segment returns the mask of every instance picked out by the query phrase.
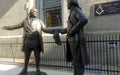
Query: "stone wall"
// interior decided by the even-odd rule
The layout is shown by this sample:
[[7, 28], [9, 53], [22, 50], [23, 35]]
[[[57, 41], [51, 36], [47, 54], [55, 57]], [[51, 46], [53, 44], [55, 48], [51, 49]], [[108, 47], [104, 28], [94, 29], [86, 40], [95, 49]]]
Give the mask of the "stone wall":
[[10, 1], [6, 0], [1, 0], [0, 5], [1, 7], [0, 8], [1, 14], [0, 12], [0, 36], [12, 36], [21, 35], [22, 34], [22, 30], [20, 29], [21, 30], [10, 31], [6, 31], [1, 29], [4, 25], [5, 26], [14, 25], [19, 23], [26, 17], [26, 13], [25, 6], [26, 0], [8, 0]]
[[114, 32], [120, 32], [119, 29], [120, 31], [120, 23], [119, 22], [120, 18], [120, 14], [114, 14], [102, 16], [96, 16], [98, 17], [94, 16], [94, 4], [104, 3], [114, 1], [119, 1], [117, 0], [96, 0], [98, 1], [94, 0], [78, 0], [80, 5], [82, 9], [85, 14], [89, 19], [89, 21], [87, 25], [86, 26], [85, 31], [91, 33], [114, 33], [112, 32], [116, 33]]
[[[1, 28], [4, 26], [7, 26], [19, 24], [24, 18], [25, 20], [26, 14], [26, 10], [25, 3], [26, 5], [26, 0], [1, 0], [0, 5], [0, 53], [1, 51], [0, 56], [1, 57], [5, 58], [4, 57], [8, 58], [13, 57], [11, 49], [14, 49], [19, 50], [15, 52], [19, 53], [20, 51], [20, 50], [19, 48], [20, 48], [21, 45], [20, 44], [17, 48], [17, 45], [14, 43], [21, 43], [22, 41], [21, 42], [22, 38], [21, 37], [23, 32], [22, 29], [18, 29], [13, 31], [2, 30]], [[10, 44], [13, 43], [15, 44]], [[19, 54], [20, 55], [22, 53]], [[14, 48], [13, 47], [14, 45]]]

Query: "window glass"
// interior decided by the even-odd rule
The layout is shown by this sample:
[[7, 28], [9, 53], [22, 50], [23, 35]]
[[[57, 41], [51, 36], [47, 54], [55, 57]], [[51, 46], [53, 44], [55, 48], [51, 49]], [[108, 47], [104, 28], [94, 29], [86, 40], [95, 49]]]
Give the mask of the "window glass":
[[55, 27], [62, 26], [62, 21], [61, 17], [62, 19], [61, 15], [62, 17], [61, 13], [61, 9], [55, 9], [51, 10], [47, 10], [45, 13], [46, 28], [47, 27]]

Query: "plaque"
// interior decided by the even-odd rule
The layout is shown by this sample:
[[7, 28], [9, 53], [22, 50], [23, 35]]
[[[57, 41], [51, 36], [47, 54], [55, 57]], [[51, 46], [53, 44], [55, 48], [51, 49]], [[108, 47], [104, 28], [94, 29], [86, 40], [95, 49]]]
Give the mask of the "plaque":
[[120, 1], [113, 1], [111, 2], [104, 3], [96, 4], [94, 6], [94, 15], [97, 16], [107, 15], [114, 14], [119, 14], [120, 12]]

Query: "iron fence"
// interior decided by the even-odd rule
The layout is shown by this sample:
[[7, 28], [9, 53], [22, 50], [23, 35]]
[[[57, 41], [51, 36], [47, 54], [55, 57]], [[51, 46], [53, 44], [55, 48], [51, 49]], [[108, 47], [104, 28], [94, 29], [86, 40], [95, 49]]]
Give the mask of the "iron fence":
[[[119, 75], [120, 73], [120, 34], [86, 34], [86, 42], [87, 48], [90, 58], [90, 65], [88, 65], [85, 67], [86, 71], [91, 72], [99, 73], [103, 73], [107, 75]], [[63, 69], [64, 68], [65, 70], [65, 68], [70, 71], [73, 70], [73, 67], [71, 63], [67, 63], [66, 60], [66, 43], [67, 42], [63, 41], [61, 46], [55, 44], [55, 42], [49, 40], [51, 39], [46, 38], [44, 42], [44, 50], [45, 50], [44, 54], [41, 55], [41, 60], [40, 64], [47, 67], [55, 67]], [[18, 62], [17, 59], [22, 58], [23, 58], [22, 52], [19, 50], [21, 46], [21, 43], [0, 43], [0, 49], [1, 53], [0, 54], [0, 58], [11, 58], [13, 59], [9, 62]], [[7, 50], [3, 47], [8, 47]], [[11, 50], [8, 50], [9, 49]], [[34, 61], [33, 62], [34, 64]]]

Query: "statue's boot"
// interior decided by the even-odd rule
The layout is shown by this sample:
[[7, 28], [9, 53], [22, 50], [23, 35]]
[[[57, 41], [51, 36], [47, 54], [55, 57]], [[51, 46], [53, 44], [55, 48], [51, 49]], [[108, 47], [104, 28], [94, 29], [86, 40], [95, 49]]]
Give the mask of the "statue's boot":
[[37, 52], [36, 52], [35, 56], [36, 54], [35, 58], [36, 62], [36, 75], [40, 75], [40, 70], [39, 66], [40, 60], [40, 55], [39, 54], [41, 53]]
[[27, 68], [25, 66], [19, 74], [20, 75], [26, 74], [27, 72]]
[[38, 68], [36, 68], [36, 75], [40, 75], [40, 69]]

